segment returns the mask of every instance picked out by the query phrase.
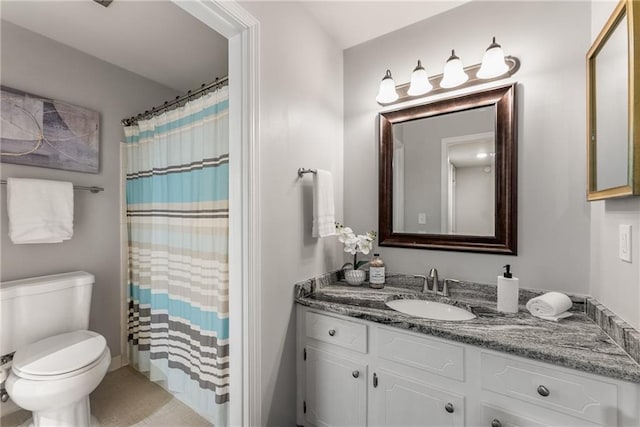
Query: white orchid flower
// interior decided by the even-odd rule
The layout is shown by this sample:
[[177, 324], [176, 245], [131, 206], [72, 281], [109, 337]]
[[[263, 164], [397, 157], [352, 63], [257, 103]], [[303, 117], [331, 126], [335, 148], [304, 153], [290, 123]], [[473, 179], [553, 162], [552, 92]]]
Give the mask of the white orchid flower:
[[349, 267], [358, 269], [369, 262], [367, 261], [357, 261], [357, 253], [360, 252], [366, 255], [373, 249], [373, 242], [377, 239], [377, 234], [375, 231], [371, 231], [364, 235], [356, 235], [350, 227], [347, 227], [337, 222], [335, 224], [336, 232], [339, 241], [344, 244], [344, 252], [349, 253], [354, 256], [352, 263], [348, 262], [343, 265], [341, 269], [345, 269]]
[[357, 236], [359, 251], [366, 255], [367, 254], [371, 251], [373, 246], [372, 241], [368, 235], [359, 235]]
[[354, 255], [357, 253], [358, 249], [359, 239], [353, 234], [352, 234], [346, 238], [344, 242], [345, 247], [344, 251], [350, 253]]
[[355, 236], [355, 235], [350, 227], [343, 227], [338, 230], [338, 238], [340, 242], [344, 243], [348, 240], [356, 237]]

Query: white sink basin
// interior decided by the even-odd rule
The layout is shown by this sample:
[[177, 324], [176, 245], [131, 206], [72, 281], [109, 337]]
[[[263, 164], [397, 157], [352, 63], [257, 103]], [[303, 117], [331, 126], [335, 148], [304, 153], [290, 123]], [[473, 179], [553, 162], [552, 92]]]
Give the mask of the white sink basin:
[[413, 299], [398, 299], [386, 302], [386, 305], [394, 310], [413, 316], [437, 320], [460, 321], [469, 320], [475, 318], [475, 315], [464, 309], [447, 304], [430, 301]]

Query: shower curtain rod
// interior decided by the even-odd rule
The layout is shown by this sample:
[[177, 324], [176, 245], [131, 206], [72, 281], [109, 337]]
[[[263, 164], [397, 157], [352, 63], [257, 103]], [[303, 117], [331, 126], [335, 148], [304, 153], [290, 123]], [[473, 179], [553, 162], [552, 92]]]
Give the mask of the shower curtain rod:
[[212, 89], [222, 87], [228, 83], [228, 76], [223, 76], [225, 77], [215, 79], [214, 81], [207, 84], [202, 84], [200, 88], [194, 91], [189, 90], [185, 95], [176, 97], [173, 101], [165, 101], [163, 105], [154, 107], [150, 110], [146, 110], [145, 112], [129, 118], [124, 118], [121, 122], [123, 126], [130, 126], [136, 124], [138, 120], [147, 118], [168, 110], [168, 109], [181, 103], [203, 94]]

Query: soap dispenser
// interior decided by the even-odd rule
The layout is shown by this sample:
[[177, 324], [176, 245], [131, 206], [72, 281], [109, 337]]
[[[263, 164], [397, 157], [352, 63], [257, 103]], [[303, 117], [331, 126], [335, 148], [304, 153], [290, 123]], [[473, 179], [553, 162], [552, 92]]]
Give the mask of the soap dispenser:
[[513, 276], [510, 270], [511, 266], [509, 265], [502, 266], [505, 270], [503, 276], [498, 276], [497, 281], [497, 310], [501, 312], [510, 313], [518, 313], [519, 283], [519, 279]]

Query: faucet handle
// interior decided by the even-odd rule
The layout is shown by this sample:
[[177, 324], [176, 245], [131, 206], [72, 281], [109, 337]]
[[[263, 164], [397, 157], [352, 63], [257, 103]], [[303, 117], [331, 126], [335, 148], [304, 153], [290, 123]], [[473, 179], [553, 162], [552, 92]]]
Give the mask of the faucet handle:
[[423, 289], [422, 290], [423, 293], [427, 291], [428, 289], [428, 280], [426, 276], [422, 275], [415, 275], [412, 277], [417, 278], [421, 278], [422, 280]]
[[450, 296], [448, 289], [448, 284], [451, 283], [460, 283], [460, 281], [456, 279], [446, 278], [443, 281], [443, 289], [441, 293], [443, 296], [448, 297]]

